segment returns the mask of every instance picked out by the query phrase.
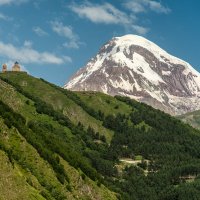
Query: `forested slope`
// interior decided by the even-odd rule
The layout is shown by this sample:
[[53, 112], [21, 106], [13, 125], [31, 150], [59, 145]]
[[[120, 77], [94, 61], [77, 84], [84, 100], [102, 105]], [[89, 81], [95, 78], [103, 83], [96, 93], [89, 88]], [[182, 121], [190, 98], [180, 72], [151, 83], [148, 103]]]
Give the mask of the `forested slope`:
[[[113, 97], [99, 93], [91, 92], [70, 92], [43, 80], [34, 78], [24, 73], [5, 73], [0, 75], [0, 122], [1, 126], [0, 139], [1, 172], [0, 187], [1, 199], [101, 199], [160, 200], [183, 199], [200, 199], [200, 194], [200, 132], [167, 114], [148, 106], [125, 97]], [[13, 192], [6, 196], [11, 187]]]
[[[65, 122], [54, 119], [52, 115], [54, 112], [53, 107], [39, 99], [33, 97], [29, 97], [29, 94], [22, 94], [25, 92], [19, 90], [16, 85], [11, 85], [1, 80], [0, 83], [0, 89], [1, 93], [0, 97], [1, 133], [0, 141], [1, 157], [0, 199], [70, 199], [116, 199], [115, 194], [111, 192], [98, 182], [100, 177], [90, 164], [86, 157], [82, 156], [85, 145], [80, 139], [81, 136], [74, 136], [75, 132], [80, 132], [80, 129], [72, 130], [71, 126], [76, 129], [72, 122], [61, 114], [60, 118], [64, 118]], [[70, 128], [65, 125], [71, 123]], [[27, 78], [30, 76], [22, 74]]]

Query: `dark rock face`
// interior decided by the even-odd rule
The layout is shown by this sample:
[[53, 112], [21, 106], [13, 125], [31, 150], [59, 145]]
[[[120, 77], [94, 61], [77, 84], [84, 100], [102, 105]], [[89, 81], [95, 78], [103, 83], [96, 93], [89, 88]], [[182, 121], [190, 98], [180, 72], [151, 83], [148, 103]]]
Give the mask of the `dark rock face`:
[[181, 114], [195, 110], [200, 109], [200, 75], [187, 63], [170, 55], [153, 43], [139, 36], [128, 35], [118, 38], [114, 38], [102, 47], [97, 55], [89, 61], [87, 65], [76, 73], [64, 87], [71, 90], [84, 91], [98, 91], [113, 95], [125, 95], [143, 102], [169, 113], [174, 114]]

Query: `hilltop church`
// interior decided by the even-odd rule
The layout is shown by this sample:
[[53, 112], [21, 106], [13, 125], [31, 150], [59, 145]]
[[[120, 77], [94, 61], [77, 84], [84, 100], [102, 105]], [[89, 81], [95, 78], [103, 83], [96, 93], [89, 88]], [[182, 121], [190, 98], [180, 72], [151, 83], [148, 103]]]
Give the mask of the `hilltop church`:
[[[12, 67], [12, 71], [15, 72], [20, 72], [21, 70], [21, 68], [18, 62], [16, 61]], [[2, 68], [2, 72], [6, 72], [9, 71], [6, 64], [3, 64]]]

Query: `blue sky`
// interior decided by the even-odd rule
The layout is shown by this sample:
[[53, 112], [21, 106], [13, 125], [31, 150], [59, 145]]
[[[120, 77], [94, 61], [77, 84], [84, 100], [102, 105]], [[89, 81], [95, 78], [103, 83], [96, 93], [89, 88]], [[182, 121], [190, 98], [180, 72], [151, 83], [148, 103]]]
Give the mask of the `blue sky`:
[[200, 72], [200, 61], [199, 57], [200, 49], [200, 1], [196, 0], [110, 0], [108, 1], [102, 0], [13, 0], [0, 0], [0, 56], [1, 64], [6, 63], [11, 66], [13, 62], [17, 60], [31, 75], [43, 78], [58, 85], [62, 86], [79, 68], [84, 66], [90, 58], [96, 54], [101, 46], [115, 36], [121, 36], [127, 34], [134, 34], [141, 35], [154, 42], [170, 53], [189, 62], [195, 68]]

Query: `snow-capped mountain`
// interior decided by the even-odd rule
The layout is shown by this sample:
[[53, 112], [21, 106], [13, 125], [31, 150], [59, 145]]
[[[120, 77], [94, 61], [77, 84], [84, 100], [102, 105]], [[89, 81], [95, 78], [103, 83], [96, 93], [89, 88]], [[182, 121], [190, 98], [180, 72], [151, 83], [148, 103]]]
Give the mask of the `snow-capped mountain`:
[[64, 87], [64, 88], [76, 91], [98, 91], [113, 95], [124, 95], [148, 104], [171, 114], [177, 115], [200, 109], [200, 75], [191, 65], [184, 61], [171, 55], [152, 42], [142, 37], [134, 35], [126, 35], [121, 37], [115, 37], [102, 47], [97, 55], [90, 60], [85, 67], [81, 68], [70, 80]]

